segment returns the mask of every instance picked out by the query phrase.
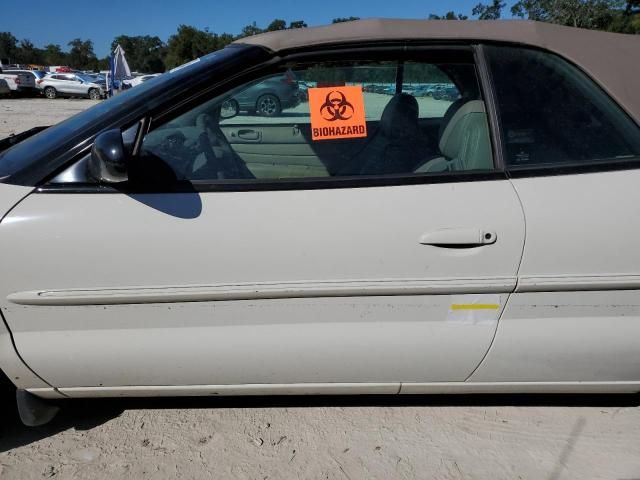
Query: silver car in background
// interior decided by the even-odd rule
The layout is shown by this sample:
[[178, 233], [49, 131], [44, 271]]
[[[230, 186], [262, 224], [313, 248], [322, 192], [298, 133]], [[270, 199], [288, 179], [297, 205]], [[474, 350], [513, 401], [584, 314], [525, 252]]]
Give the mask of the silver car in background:
[[47, 98], [52, 99], [59, 97], [84, 97], [96, 100], [103, 98], [106, 94], [106, 89], [104, 83], [100, 83], [94, 78], [88, 75], [72, 73], [49, 73], [37, 82], [38, 86]]

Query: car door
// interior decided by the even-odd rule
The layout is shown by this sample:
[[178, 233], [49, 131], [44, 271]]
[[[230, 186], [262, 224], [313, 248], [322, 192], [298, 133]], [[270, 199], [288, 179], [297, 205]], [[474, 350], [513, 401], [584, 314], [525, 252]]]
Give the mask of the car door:
[[75, 94], [74, 87], [72, 84], [72, 81], [67, 78], [67, 75], [63, 74], [58, 74], [51, 77], [51, 85], [59, 92], [66, 94]]
[[494, 79], [502, 124], [507, 162], [527, 220], [527, 233], [517, 292], [512, 297], [501, 321], [494, 345], [485, 362], [471, 379], [479, 381], [553, 382], [592, 390], [599, 385], [608, 391], [621, 390], [638, 391], [640, 383], [640, 232], [637, 227], [640, 217], [640, 193], [639, 189], [640, 128], [591, 78], [564, 60], [548, 53], [515, 48], [493, 47], [487, 49]]
[[84, 83], [80, 78], [73, 74], [68, 74], [64, 77], [69, 81], [69, 85], [70, 91], [76, 95], [84, 95], [87, 93], [87, 89]]
[[[308, 177], [298, 171], [275, 179], [240, 168], [242, 159], [220, 130], [220, 105], [238, 89], [205, 100], [197, 98], [175, 116], [156, 121], [141, 143], [137, 180], [144, 189], [82, 185], [65, 172], [15, 207], [0, 225], [0, 252], [13, 252], [2, 260], [14, 276], [3, 309], [21, 355], [38, 374], [67, 395], [116, 394], [267, 392], [277, 391], [334, 392], [357, 391], [397, 393], [401, 382], [420, 387], [435, 382], [464, 382], [486, 355], [508, 295], [514, 288], [524, 240], [524, 218], [514, 188], [501, 172], [473, 161], [480, 144], [489, 145], [486, 115], [480, 110], [463, 109], [452, 117], [440, 154], [459, 170], [432, 174], [414, 173], [396, 153], [408, 139], [392, 125], [413, 119], [412, 132], [420, 134], [413, 97], [371, 94], [394, 138], [367, 138], [371, 150], [356, 157], [364, 164], [383, 151], [387, 173], [343, 176], [315, 171]], [[297, 106], [289, 128], [302, 122], [308, 132], [315, 121], [308, 104]], [[274, 165], [280, 157], [289, 160], [300, 147], [297, 141], [270, 148]], [[335, 149], [312, 148], [323, 165], [344, 155], [337, 137]], [[389, 66], [373, 63], [368, 74], [383, 82]], [[329, 64], [324, 71], [324, 88], [332, 88], [332, 72], [345, 73]], [[150, 183], [169, 167], [176, 183]], [[473, 67], [473, 55], [468, 51], [451, 55]], [[474, 106], [482, 105], [481, 92], [475, 91]], [[262, 123], [247, 120], [254, 132]], [[425, 65], [423, 83], [431, 82]], [[461, 163], [462, 149], [470, 156]], [[269, 122], [262, 122], [268, 138]]]

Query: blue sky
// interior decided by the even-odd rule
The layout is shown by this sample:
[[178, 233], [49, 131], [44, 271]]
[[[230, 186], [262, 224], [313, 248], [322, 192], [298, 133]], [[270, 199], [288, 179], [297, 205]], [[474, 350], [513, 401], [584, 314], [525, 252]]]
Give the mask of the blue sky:
[[276, 17], [288, 21], [303, 19], [311, 26], [329, 23], [336, 17], [358, 16], [362, 17], [425, 18], [431, 13], [442, 14], [450, 10], [470, 15], [473, 7], [480, 0], [456, 0], [448, 1], [426, 0], [385, 1], [371, 0], [304, 0], [300, 1], [284, 0], [171, 0], [111, 0], [101, 1], [55, 0], [27, 0], [23, 1], [3, 0], [0, 18], [0, 31], [9, 31], [19, 39], [27, 38], [39, 48], [49, 43], [60, 44], [65, 51], [69, 41], [74, 38], [91, 39], [94, 43], [94, 49], [99, 58], [107, 55], [111, 41], [118, 35], [156, 35], [165, 41], [174, 33], [179, 24], [188, 24], [202, 29], [207, 27], [214, 32], [239, 33], [242, 27], [255, 21], [259, 27], [264, 27]]

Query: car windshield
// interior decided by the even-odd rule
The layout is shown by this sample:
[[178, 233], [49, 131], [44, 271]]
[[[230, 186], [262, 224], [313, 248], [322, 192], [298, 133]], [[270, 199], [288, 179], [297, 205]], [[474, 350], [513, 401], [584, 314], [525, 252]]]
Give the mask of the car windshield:
[[7, 181], [12, 182], [7, 178], [19, 172], [34, 169], [46, 170], [46, 163], [73, 147], [90, 132], [97, 132], [104, 128], [117, 117], [125, 116], [133, 109], [144, 103], [147, 108], [152, 108], [160, 97], [183, 84], [185, 79], [206, 69], [209, 73], [233, 58], [238, 52], [243, 51], [242, 47], [228, 47], [190, 62], [160, 76], [154, 82], [145, 82], [134, 89], [130, 89], [98, 104], [7, 149], [0, 153], [0, 182]]

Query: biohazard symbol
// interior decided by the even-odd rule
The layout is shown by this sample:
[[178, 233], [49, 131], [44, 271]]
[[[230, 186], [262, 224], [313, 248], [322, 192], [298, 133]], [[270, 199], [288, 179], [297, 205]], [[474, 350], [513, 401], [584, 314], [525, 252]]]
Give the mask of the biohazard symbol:
[[320, 113], [324, 120], [332, 122], [338, 120], [348, 120], [354, 115], [354, 108], [352, 104], [348, 102], [344, 94], [339, 91], [332, 91], [327, 94], [324, 104], [320, 107]]
[[367, 127], [363, 93], [361, 85], [314, 87], [308, 89], [309, 111], [312, 137], [312, 141], [367, 137]]

